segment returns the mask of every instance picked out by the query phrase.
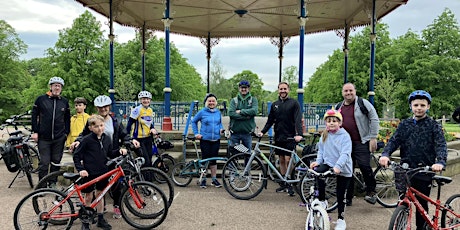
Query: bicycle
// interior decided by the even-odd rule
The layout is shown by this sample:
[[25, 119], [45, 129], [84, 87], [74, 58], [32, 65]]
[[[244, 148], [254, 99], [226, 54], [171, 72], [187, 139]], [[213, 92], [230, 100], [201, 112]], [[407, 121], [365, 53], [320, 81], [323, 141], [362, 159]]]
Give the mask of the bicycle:
[[319, 173], [314, 170], [307, 168], [298, 168], [295, 170], [303, 171], [311, 177], [313, 177], [315, 182], [311, 186], [305, 203], [304, 204], [307, 210], [308, 214], [305, 223], [305, 230], [326, 230], [330, 229], [330, 222], [328, 214], [326, 209], [321, 203], [318, 198], [319, 194], [318, 187], [318, 178], [331, 178], [335, 176], [333, 170], [329, 170], [323, 173]]
[[194, 177], [198, 177], [197, 185], [199, 184], [206, 175], [209, 162], [214, 160], [219, 161], [227, 161], [227, 157], [213, 157], [205, 159], [201, 159], [198, 149], [196, 141], [196, 137], [187, 137], [187, 139], [193, 142], [194, 147], [196, 155], [196, 159], [186, 162], [180, 162], [174, 165], [171, 171], [171, 177], [174, 183], [175, 184], [181, 187], [185, 187], [189, 185], [193, 178]]
[[[381, 167], [378, 161], [379, 157], [372, 153], [371, 154], [371, 160], [376, 167], [373, 172], [376, 183], [375, 193], [377, 200], [379, 204], [386, 208], [391, 208], [396, 207], [399, 199], [399, 194], [395, 186], [393, 169], [389, 167]], [[327, 211], [330, 212], [337, 208], [337, 203], [335, 190], [336, 190], [336, 177], [331, 177], [326, 179], [326, 197], [330, 205], [328, 206]], [[306, 177], [301, 179], [300, 191], [302, 202], [306, 202], [306, 197], [309, 193], [309, 189], [313, 180], [313, 178]], [[358, 192], [362, 192], [366, 191], [366, 185], [363, 177], [360, 171], [355, 170], [352, 176], [358, 189]], [[380, 143], [380, 148], [382, 147]]]
[[[85, 223], [94, 223], [97, 214], [94, 209], [104, 196], [115, 183], [121, 179], [123, 184], [126, 186], [122, 193], [120, 210], [123, 218], [127, 223], [136, 228], [143, 229], [150, 229], [158, 226], [165, 220], [168, 210], [167, 200], [165, 195], [162, 190], [151, 182], [143, 181], [135, 181], [126, 176], [121, 165], [127, 161], [126, 157], [122, 155], [106, 163], [107, 165], [116, 164], [116, 168], [92, 180], [81, 185], [77, 184], [81, 179], [78, 173], [63, 173], [64, 178], [75, 181], [68, 188], [66, 194], [56, 189], [48, 188], [38, 189], [27, 195], [20, 201], [15, 210], [14, 215], [14, 223], [15, 229], [48, 228], [60, 228], [70, 229], [75, 219], [79, 218]], [[108, 184], [97, 197], [93, 200], [91, 204], [85, 204], [85, 200], [82, 194], [82, 190], [91, 186], [103, 179], [109, 179]], [[76, 204], [79, 209], [75, 211], [75, 207], [71, 198], [77, 193], [80, 202]]]
[[[168, 175], [169, 175], [171, 169], [176, 162], [176, 161], [173, 157], [166, 153], [164, 152], [168, 149], [170, 149], [174, 148], [174, 146], [171, 142], [162, 140], [160, 134], [161, 133], [157, 133], [156, 138], [154, 138], [152, 151], [152, 155], [157, 157], [155, 161], [153, 161], [152, 166], [161, 170]], [[157, 178], [155, 179], [159, 181], [162, 178]]]
[[[393, 162], [389, 165], [395, 168], [398, 189], [404, 196], [394, 211], [390, 220], [389, 229], [410, 229], [414, 205], [416, 211], [422, 215], [425, 222], [423, 229], [460, 229], [460, 194], [456, 194], [449, 197], [444, 205], [441, 204], [440, 196], [442, 186], [451, 182], [452, 182], [452, 178], [438, 175], [431, 171], [429, 166], [408, 169], [407, 164], [400, 165]], [[436, 182], [437, 186], [437, 196], [435, 201], [412, 187], [410, 181], [412, 177], [419, 173], [425, 173], [433, 175], [432, 180]], [[432, 218], [430, 218], [429, 214], [420, 204], [419, 199], [426, 200], [430, 206], [435, 206], [434, 214]], [[438, 217], [441, 212], [441, 218]]]
[[[174, 187], [168, 175], [161, 170], [157, 168], [151, 167], [141, 167], [145, 162], [144, 158], [140, 157], [134, 158], [133, 154], [135, 147], [131, 144], [126, 144], [127, 148], [126, 161], [122, 166], [125, 173], [129, 178], [135, 181], [146, 181], [146, 175], [153, 175], [150, 182], [154, 183], [156, 185], [165, 192], [168, 202], [168, 207], [172, 204], [174, 197]], [[71, 163], [67, 163], [56, 165], [61, 167], [60, 171], [53, 172], [49, 174], [40, 180], [35, 188], [35, 190], [42, 188], [54, 188], [59, 190], [65, 194], [67, 194], [67, 190], [69, 185], [75, 182], [68, 179], [64, 177], [64, 173], [69, 172], [65, 169], [69, 166], [73, 166], [73, 162]], [[113, 199], [112, 192], [114, 188], [113, 186], [109, 193]]]
[[[33, 182], [32, 174], [36, 171], [37, 167], [34, 168], [34, 162], [39, 162], [39, 156], [38, 151], [35, 144], [30, 142], [30, 138], [31, 128], [30, 128], [23, 124], [19, 124], [17, 121], [30, 113], [28, 112], [19, 115], [15, 115], [8, 119], [0, 126], [0, 130], [7, 128], [7, 132], [9, 137], [4, 145], [3, 143], [0, 147], [1, 156], [10, 172], [17, 172], [15, 176], [7, 188], [10, 188], [14, 182], [18, 177], [26, 176], [29, 184], [32, 189], [34, 187]], [[20, 129], [19, 131], [20, 126], [30, 133], [26, 137]], [[10, 132], [7, 127], [9, 126], [13, 126], [15, 131]], [[22, 173], [22, 176], [19, 175]]]
[[[296, 153], [296, 149], [290, 150], [270, 144], [266, 144], [261, 142], [262, 137], [258, 137], [258, 139], [252, 152], [241, 144], [234, 147], [236, 149], [241, 152], [229, 158], [223, 168], [222, 174], [224, 187], [230, 195], [238, 199], [246, 200], [254, 198], [262, 192], [263, 188], [267, 188], [267, 178], [268, 180], [267, 170], [265, 164], [273, 170], [277, 177], [274, 182], [285, 183], [289, 185], [294, 185], [300, 181], [301, 174], [300, 171], [295, 172], [294, 168], [307, 168], [307, 166]], [[271, 148], [279, 149], [291, 153], [291, 157], [288, 166], [286, 175], [283, 176], [262, 151], [261, 152], [260, 146], [265, 146]], [[293, 191], [288, 194], [292, 196], [294, 195]], [[288, 140], [293, 140], [293, 138], [288, 138]]]

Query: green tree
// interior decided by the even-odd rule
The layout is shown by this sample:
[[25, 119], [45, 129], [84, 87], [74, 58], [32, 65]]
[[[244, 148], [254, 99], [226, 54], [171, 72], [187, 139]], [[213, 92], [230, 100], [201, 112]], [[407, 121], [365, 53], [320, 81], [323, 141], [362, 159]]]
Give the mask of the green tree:
[[220, 104], [224, 101], [228, 101], [231, 98], [235, 96], [232, 93], [233, 87], [232, 82], [225, 78], [225, 76], [226, 72], [221, 63], [219, 58], [215, 57], [214, 59], [213, 57], [210, 73], [210, 92], [215, 94], [219, 100]]

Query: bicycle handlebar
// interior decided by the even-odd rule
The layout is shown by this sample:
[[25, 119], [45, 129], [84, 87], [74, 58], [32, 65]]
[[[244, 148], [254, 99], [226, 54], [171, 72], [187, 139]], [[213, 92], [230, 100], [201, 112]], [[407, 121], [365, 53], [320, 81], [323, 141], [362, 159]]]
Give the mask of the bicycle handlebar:
[[29, 115], [30, 113], [30, 111], [27, 111], [27, 112], [17, 115], [13, 115], [8, 119], [6, 119], [4, 123], [0, 126], [0, 130], [2, 130], [8, 126], [14, 126], [14, 127], [17, 131], [18, 127], [19, 126], [23, 126], [28, 132], [32, 131], [32, 129], [23, 124], [19, 124], [15, 121], [21, 118], [26, 115]]

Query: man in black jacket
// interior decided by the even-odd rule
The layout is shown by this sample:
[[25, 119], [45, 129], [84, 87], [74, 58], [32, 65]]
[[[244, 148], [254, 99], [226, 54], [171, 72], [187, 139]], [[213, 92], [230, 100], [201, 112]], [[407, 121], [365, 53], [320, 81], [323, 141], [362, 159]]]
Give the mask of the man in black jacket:
[[460, 123], [460, 105], [454, 112], [452, 116], [453, 120], [457, 122], [458, 123]]
[[59, 164], [62, 158], [66, 137], [70, 131], [70, 110], [68, 100], [61, 96], [62, 89], [64, 85], [64, 80], [59, 77], [52, 77], [49, 81], [50, 90], [45, 94], [38, 97], [35, 102], [32, 111], [32, 127], [33, 133], [31, 138], [38, 143], [38, 147], [40, 156], [39, 169], [38, 167], [39, 177], [40, 180], [48, 174], [48, 167], [50, 172], [58, 171], [60, 168], [49, 163]]

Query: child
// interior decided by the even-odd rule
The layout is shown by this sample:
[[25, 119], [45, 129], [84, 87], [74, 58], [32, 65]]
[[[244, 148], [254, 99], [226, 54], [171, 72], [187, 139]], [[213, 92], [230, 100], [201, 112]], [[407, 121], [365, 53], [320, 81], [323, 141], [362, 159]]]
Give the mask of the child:
[[[91, 133], [84, 137], [74, 152], [73, 158], [76, 169], [83, 178], [82, 183], [85, 183], [109, 171], [107, 165], [106, 167], [107, 159], [112, 152], [112, 141], [104, 133], [104, 118], [99, 115], [92, 115], [88, 120], [88, 126], [91, 131]], [[97, 226], [106, 230], [110, 230], [111, 226], [104, 218], [103, 214], [104, 204], [104, 199], [102, 199], [96, 207], [98, 217]], [[94, 187], [88, 187], [82, 191], [85, 195], [85, 204], [87, 205], [91, 203], [93, 196]], [[95, 196], [98, 196], [108, 183], [107, 179], [99, 181], [95, 184], [96, 192]], [[82, 229], [89, 229], [89, 223], [82, 223]]]
[[[205, 159], [213, 157], [217, 157], [220, 146], [220, 135], [224, 132], [223, 126], [221, 120], [221, 115], [220, 110], [216, 108], [217, 104], [217, 99], [215, 95], [211, 94], [207, 94], [204, 100], [205, 107], [196, 114], [192, 120], [192, 128], [195, 135], [196, 139], [200, 140], [200, 146], [202, 154], [202, 159]], [[222, 186], [216, 178], [217, 172], [217, 165], [216, 161], [210, 161], [209, 166], [211, 172], [212, 182], [211, 184], [218, 188]], [[206, 177], [204, 177], [200, 185], [201, 188], [206, 188]], [[198, 132], [198, 122], [202, 123], [200, 129]]]
[[[337, 174], [337, 183], [336, 188], [338, 207], [338, 219], [334, 230], [339, 230], [346, 229], [346, 223], [344, 219], [345, 203], [344, 201], [345, 193], [352, 176], [352, 157], [351, 159], [352, 143], [349, 134], [341, 127], [343, 118], [340, 112], [332, 109], [325, 113], [324, 118], [326, 125], [326, 130], [323, 132], [318, 144], [318, 155], [316, 161], [311, 163], [310, 168], [314, 169], [319, 172], [325, 172], [331, 168], [333, 168], [335, 174]], [[323, 202], [323, 206], [327, 207], [327, 201], [325, 201], [325, 189], [326, 185], [323, 179], [318, 181], [319, 189], [319, 200]]]
[[[416, 90], [409, 95], [408, 100], [409, 106], [413, 114], [413, 116], [401, 122], [383, 150], [379, 163], [383, 166], [387, 166], [389, 161], [389, 156], [396, 150], [400, 148], [401, 163], [407, 163], [410, 168], [414, 168], [424, 166], [431, 166], [432, 170], [436, 172], [440, 171], [446, 166], [447, 154], [447, 144], [440, 124], [426, 115], [428, 111], [432, 100], [431, 96], [428, 92], [421, 90]], [[419, 191], [428, 196], [430, 195], [431, 185], [432, 180], [430, 175], [418, 174], [411, 179], [411, 185]], [[417, 229], [423, 229], [424, 221], [422, 216], [417, 211], [416, 216], [416, 223]], [[419, 201], [424, 208], [428, 211], [428, 202], [421, 199]]]
[[[145, 160], [144, 167], [152, 167], [151, 157], [153, 141], [150, 134], [158, 134], [154, 127], [153, 118], [153, 111], [150, 106], [152, 95], [149, 91], [142, 91], [138, 94], [138, 98], [142, 104], [132, 110], [128, 121], [127, 128], [127, 133], [131, 133], [132, 138], [140, 142], [140, 149]], [[131, 128], [134, 123], [134, 129]]]
[[68, 135], [66, 142], [66, 146], [69, 147], [76, 139], [83, 130], [84, 129], [88, 119], [90, 115], [88, 115], [85, 111], [87, 104], [87, 102], [85, 98], [81, 97], [77, 97], [74, 101], [76, 114], [71, 117], [70, 122], [70, 132]]

